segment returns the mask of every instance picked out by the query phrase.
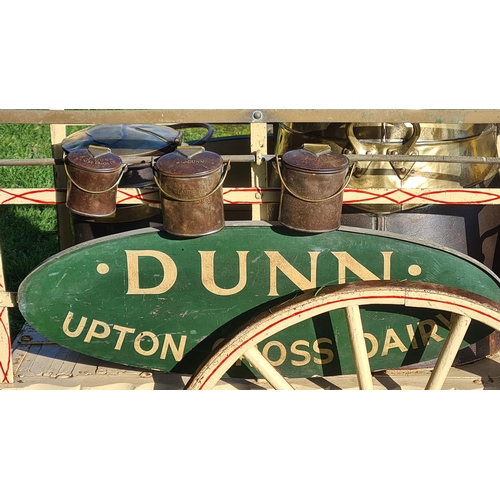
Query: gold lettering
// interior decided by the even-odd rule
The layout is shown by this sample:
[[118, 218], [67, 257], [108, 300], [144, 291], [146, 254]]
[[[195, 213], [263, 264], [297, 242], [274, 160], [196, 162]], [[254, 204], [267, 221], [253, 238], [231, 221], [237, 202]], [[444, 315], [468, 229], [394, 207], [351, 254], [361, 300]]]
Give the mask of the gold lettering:
[[[214, 271], [214, 261], [215, 251], [199, 251], [201, 258], [201, 277], [202, 283], [207, 290], [216, 295], [224, 296], [233, 295], [241, 291], [245, 287], [247, 280], [247, 268], [246, 257], [249, 251], [237, 251], [239, 262], [239, 280], [236, 286], [227, 289], [221, 288], [215, 284]], [[224, 264], [227, 265], [225, 259]]]
[[390, 280], [391, 278], [391, 257], [393, 252], [391, 251], [389, 252], [380, 252], [383, 256], [383, 279], [386, 280]]
[[[157, 336], [153, 333], [148, 331], [144, 331], [139, 334], [134, 341], [134, 347], [137, 353], [146, 356], [150, 356], [154, 354], [157, 350], [159, 346], [159, 342]], [[152, 345], [150, 349], [146, 350], [141, 347], [141, 341], [147, 337], [151, 339]]]
[[368, 353], [368, 358], [371, 358], [376, 355], [376, 354], [378, 350], [378, 342], [375, 336], [369, 333], [364, 333], [364, 338], [369, 341], [370, 341], [371, 345], [371, 349]]
[[[313, 358], [314, 363], [319, 364], [328, 364], [334, 359], [334, 355], [332, 350], [323, 348], [319, 348], [319, 344], [326, 343], [333, 344], [332, 340], [328, 338], [318, 338], [313, 344], [313, 349], [316, 353], [320, 354], [320, 358]], [[321, 355], [325, 355], [327, 358], [321, 358]]]
[[114, 348], [116, 350], [121, 350], [124, 340], [126, 333], [134, 333], [136, 329], [132, 328], [129, 328], [117, 325], [113, 325], [113, 329], [118, 331], [119, 332], [119, 336], [116, 344]]
[[175, 342], [171, 334], [165, 334], [162, 350], [160, 355], [160, 359], [165, 359], [167, 355], [169, 346], [171, 350], [173, 355], [173, 356], [176, 361], [182, 360], [186, 343], [187, 337], [186, 335], [180, 335], [179, 346], [176, 346]]
[[[177, 269], [175, 264], [171, 257], [164, 253], [159, 251], [149, 250], [125, 250], [127, 256], [128, 286], [127, 295], [138, 294], [160, 294], [169, 290], [175, 283], [177, 276]], [[161, 282], [156, 286], [148, 288], [140, 288], [139, 283], [139, 257], [149, 257], [157, 259], [161, 263], [163, 270], [163, 277]]]
[[436, 318], [442, 322], [446, 328], [450, 329], [451, 325], [451, 321], [440, 313], [436, 315]]
[[404, 345], [394, 330], [395, 329], [389, 328], [386, 332], [386, 336], [381, 356], [387, 356], [389, 349], [395, 348], [399, 348], [401, 352], [406, 352], [408, 349]]
[[417, 349], [418, 348], [418, 344], [417, 340], [415, 336], [415, 332], [412, 324], [408, 324], [406, 325], [408, 336], [411, 342], [411, 346], [413, 349]]
[[[338, 283], [342, 284], [346, 283], [346, 270], [348, 269], [363, 281], [372, 280], [377, 280], [381, 279], [356, 260], [349, 254], [346, 252], [331, 252], [338, 260], [339, 265], [338, 274]], [[383, 279], [390, 279], [391, 271], [390, 262], [391, 264], [391, 256], [393, 252], [381, 252], [383, 257]]]
[[62, 327], [64, 333], [68, 336], [74, 338], [78, 337], [82, 332], [85, 326], [87, 321], [87, 317], [82, 317], [75, 331], [70, 331], [69, 328], [70, 323], [73, 318], [74, 314], [73, 312], [68, 312]]
[[[97, 320], [93, 320], [90, 326], [84, 341], [85, 342], [89, 343], [93, 337], [102, 339], [108, 337], [111, 331], [110, 327], [107, 323]], [[97, 327], [101, 327], [103, 331], [99, 332], [97, 331]]]
[[[264, 347], [262, 351], [263, 356], [268, 360], [271, 365], [275, 367], [281, 365], [286, 359], [286, 349], [284, 345], [280, 342], [276, 341], [269, 341]], [[276, 360], [271, 360], [268, 354], [271, 347], [278, 347], [280, 354], [279, 358]]]
[[445, 340], [437, 334], [438, 326], [434, 321], [429, 319], [430, 320], [423, 320], [418, 323], [418, 329], [423, 345], [423, 346], [427, 346], [430, 338], [433, 338], [436, 342], [440, 342]]
[[277, 251], [265, 251], [265, 254], [269, 257], [270, 263], [270, 290], [268, 296], [278, 296], [277, 285], [277, 269], [280, 269], [299, 289], [304, 290], [316, 288], [316, 280], [317, 258], [320, 252], [307, 252], [310, 256], [310, 274], [311, 278], [309, 280], [298, 271]]
[[309, 347], [309, 342], [304, 340], [296, 340], [291, 346], [291, 352], [300, 356], [304, 359], [300, 360], [291, 360], [291, 364], [295, 366], [303, 366], [307, 364], [311, 361], [311, 357], [310, 353], [304, 350], [299, 350], [297, 346], [304, 346]]

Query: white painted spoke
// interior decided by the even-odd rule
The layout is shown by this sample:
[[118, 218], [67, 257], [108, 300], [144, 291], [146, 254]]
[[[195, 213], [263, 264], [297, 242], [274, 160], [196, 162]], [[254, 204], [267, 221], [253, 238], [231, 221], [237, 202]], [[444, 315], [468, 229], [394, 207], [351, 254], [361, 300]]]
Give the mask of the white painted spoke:
[[273, 387], [278, 390], [293, 390], [293, 387], [289, 383], [271, 364], [258, 350], [255, 346], [249, 349], [244, 353], [243, 357], [250, 362]]
[[359, 387], [362, 390], [373, 390], [373, 383], [368, 356], [360, 311], [359, 306], [349, 306], [345, 308], [345, 312], [354, 360]]
[[451, 319], [450, 331], [433, 371], [427, 384], [426, 390], [440, 390], [442, 387], [460, 347], [469, 326], [471, 322], [471, 318], [466, 316], [453, 313]]
[[473, 319], [496, 330], [500, 330], [500, 304], [486, 297], [443, 285], [413, 282], [379, 281], [353, 283], [323, 288], [319, 291], [310, 291], [261, 314], [235, 332], [228, 342], [216, 350], [191, 378], [186, 387], [188, 389], [212, 389], [229, 369], [243, 355], [275, 389], [294, 389], [290, 384], [257, 349], [258, 344], [287, 328], [314, 317], [334, 310], [345, 309], [346, 320], [360, 389], [374, 389], [359, 306], [368, 305], [374, 306], [384, 304], [401, 307], [418, 307], [450, 312], [452, 314], [450, 332], [425, 389], [441, 389], [463, 341], [469, 325]]

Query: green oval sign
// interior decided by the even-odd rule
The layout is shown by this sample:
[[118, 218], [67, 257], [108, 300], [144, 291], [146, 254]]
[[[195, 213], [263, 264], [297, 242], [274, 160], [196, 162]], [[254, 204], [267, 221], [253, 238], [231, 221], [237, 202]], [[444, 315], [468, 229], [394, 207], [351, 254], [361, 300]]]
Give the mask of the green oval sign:
[[[340, 283], [377, 279], [410, 280], [437, 283], [466, 290], [500, 301], [499, 279], [484, 266], [469, 257], [386, 233], [347, 228], [323, 234], [307, 235], [293, 232], [281, 226], [239, 223], [225, 227], [221, 232], [200, 238], [184, 239], [151, 228], [98, 239], [73, 247], [52, 257], [32, 272], [20, 286], [18, 296], [19, 307], [26, 320], [39, 332], [56, 343], [87, 355], [130, 366], [189, 374], [193, 372], [213, 348], [224, 338], [255, 315], [305, 290]], [[388, 369], [436, 358], [448, 333], [449, 316], [438, 311], [371, 306], [362, 310], [365, 334], [372, 370]], [[295, 326], [273, 337], [258, 349], [286, 376], [297, 377], [355, 373], [343, 312], [336, 311]], [[486, 327], [475, 324], [466, 337], [467, 346], [492, 332]], [[249, 375], [247, 366], [239, 364], [230, 375], [243, 377]]]

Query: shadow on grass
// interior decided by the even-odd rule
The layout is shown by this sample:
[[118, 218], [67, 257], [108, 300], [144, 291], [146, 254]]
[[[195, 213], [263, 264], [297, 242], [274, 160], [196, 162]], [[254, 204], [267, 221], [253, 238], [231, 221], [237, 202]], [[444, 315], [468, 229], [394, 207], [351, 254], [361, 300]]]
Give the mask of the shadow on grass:
[[[0, 245], [6, 290], [10, 292], [17, 292], [19, 285], [28, 274], [43, 261], [59, 251], [56, 210], [54, 206], [9, 205], [11, 206], [0, 206]], [[12, 340], [16, 337], [24, 323], [24, 319], [17, 308], [10, 308], [8, 313]]]

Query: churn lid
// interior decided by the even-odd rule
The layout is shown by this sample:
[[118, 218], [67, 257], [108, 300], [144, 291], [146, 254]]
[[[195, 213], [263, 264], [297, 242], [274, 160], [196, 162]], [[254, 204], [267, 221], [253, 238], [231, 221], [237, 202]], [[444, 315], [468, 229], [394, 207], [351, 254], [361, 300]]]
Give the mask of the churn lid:
[[123, 164], [122, 159], [118, 156], [112, 153], [109, 148], [107, 148], [96, 146], [90, 146], [90, 147], [73, 151], [67, 155], [67, 160], [70, 165], [90, 172], [114, 172], [121, 168]]
[[344, 155], [332, 152], [330, 146], [325, 144], [304, 144], [302, 148], [286, 152], [283, 156], [283, 162], [291, 167], [303, 170], [325, 173], [333, 173], [346, 169], [349, 163], [348, 158]]
[[171, 176], [180, 177], [200, 176], [212, 173], [219, 169], [223, 164], [223, 160], [221, 156], [214, 152], [206, 151], [204, 147], [200, 146], [179, 146], [175, 151], [162, 156], [156, 163], [156, 168], [160, 173]]
[[103, 146], [110, 149], [112, 153], [121, 156], [143, 156], [164, 154], [173, 150], [181, 143], [184, 132], [173, 129], [169, 127], [150, 124], [102, 124], [83, 129], [68, 136], [62, 142], [62, 147], [66, 153], [85, 148], [91, 145]]

